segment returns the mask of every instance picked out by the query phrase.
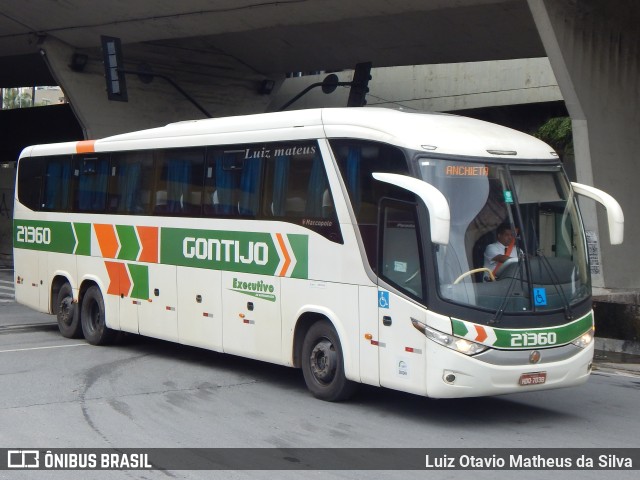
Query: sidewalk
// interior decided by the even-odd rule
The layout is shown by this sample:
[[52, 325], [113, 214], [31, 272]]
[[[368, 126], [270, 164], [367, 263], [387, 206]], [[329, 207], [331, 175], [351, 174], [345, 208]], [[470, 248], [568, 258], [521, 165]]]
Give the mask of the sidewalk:
[[625, 353], [613, 352], [601, 350], [596, 350], [594, 357], [594, 370], [612, 370], [640, 376], [640, 355], [636, 355]]
[[13, 270], [1, 267], [0, 268], [0, 305], [5, 304], [9, 304], [14, 302], [14, 291], [15, 293], [14, 285]]

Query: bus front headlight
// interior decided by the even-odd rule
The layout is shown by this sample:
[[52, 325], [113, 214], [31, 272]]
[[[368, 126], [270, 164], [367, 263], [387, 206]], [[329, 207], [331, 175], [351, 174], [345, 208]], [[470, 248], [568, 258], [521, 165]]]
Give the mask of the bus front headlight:
[[481, 344], [469, 341], [463, 338], [453, 336], [432, 328], [421, 322], [412, 318], [411, 320], [414, 327], [421, 332], [428, 338], [439, 344], [456, 351], [470, 356], [480, 353], [490, 348]]
[[595, 332], [595, 328], [593, 327], [579, 337], [573, 341], [571, 343], [581, 348], [585, 348], [590, 345], [594, 338]]

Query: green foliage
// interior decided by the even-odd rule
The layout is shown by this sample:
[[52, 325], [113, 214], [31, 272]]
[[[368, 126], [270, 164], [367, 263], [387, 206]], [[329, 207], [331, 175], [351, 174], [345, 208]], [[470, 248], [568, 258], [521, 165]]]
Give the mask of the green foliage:
[[550, 119], [542, 125], [533, 135], [544, 141], [553, 147], [561, 157], [567, 154], [573, 154], [573, 144], [571, 119], [568, 117], [558, 117]]
[[11, 109], [28, 107], [32, 106], [32, 102], [31, 95], [27, 93], [23, 93], [17, 88], [8, 88], [3, 90], [2, 105], [4, 109]]

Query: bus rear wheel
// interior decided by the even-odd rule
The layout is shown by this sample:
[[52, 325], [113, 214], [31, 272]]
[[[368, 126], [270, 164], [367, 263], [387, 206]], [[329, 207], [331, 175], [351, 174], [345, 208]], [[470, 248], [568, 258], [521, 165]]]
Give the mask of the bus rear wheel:
[[94, 285], [89, 288], [84, 295], [82, 302], [81, 312], [80, 316], [83, 334], [89, 343], [95, 345], [105, 345], [111, 343], [115, 338], [116, 332], [107, 327], [105, 321], [105, 311], [103, 298], [99, 288]]
[[355, 383], [346, 379], [344, 372], [344, 361], [340, 341], [334, 327], [328, 321], [320, 321], [313, 324], [305, 336], [302, 348], [302, 368], [305, 381], [308, 388], [315, 397], [327, 401], [341, 401], [350, 398], [357, 388]]
[[73, 296], [72, 289], [69, 283], [64, 283], [58, 293], [56, 303], [56, 314], [59, 330], [62, 335], [67, 338], [81, 338], [83, 334], [78, 311], [78, 305], [73, 302]]

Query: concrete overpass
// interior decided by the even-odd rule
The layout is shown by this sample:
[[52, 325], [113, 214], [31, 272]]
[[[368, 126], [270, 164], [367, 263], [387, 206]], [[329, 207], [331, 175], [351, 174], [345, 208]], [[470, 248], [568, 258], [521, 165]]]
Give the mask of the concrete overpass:
[[[129, 130], [155, 126], [182, 119], [202, 117], [202, 113], [159, 78], [148, 84], [128, 74], [129, 103], [107, 102], [99, 42], [101, 34], [122, 38], [127, 69], [144, 67], [173, 78], [215, 116], [265, 111], [272, 97], [259, 92], [263, 79], [275, 80], [277, 89], [288, 72], [352, 68], [357, 62], [370, 61], [377, 67], [548, 57], [573, 122], [578, 181], [599, 187], [615, 195], [627, 213], [626, 242], [622, 247], [610, 247], [606, 242], [606, 220], [592, 203], [582, 205], [587, 229], [598, 234], [602, 268], [594, 276], [594, 285], [631, 292], [632, 303], [638, 304], [640, 227], [633, 214], [640, 208], [640, 197], [635, 192], [639, 169], [635, 162], [640, 150], [640, 32], [640, 2], [629, 0], [349, 0], [292, 0], [270, 1], [251, 0], [185, 1], [70, 0], [53, 3], [44, 0], [0, 1], [0, 87], [53, 83], [63, 87], [86, 137], [93, 138]], [[69, 68], [75, 54], [87, 55], [85, 68]]]

